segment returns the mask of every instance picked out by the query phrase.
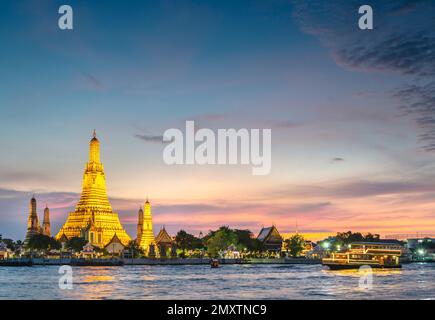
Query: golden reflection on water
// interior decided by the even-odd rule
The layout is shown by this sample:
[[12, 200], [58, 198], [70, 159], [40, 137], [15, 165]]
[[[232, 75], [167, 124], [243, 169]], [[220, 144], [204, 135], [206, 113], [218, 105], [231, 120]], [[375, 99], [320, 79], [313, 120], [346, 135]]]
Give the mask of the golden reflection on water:
[[114, 279], [112, 276], [108, 276], [94, 275], [89, 275], [84, 278], [83, 282], [87, 283], [100, 282], [105, 282], [110, 281]]
[[[362, 275], [361, 274], [358, 269], [350, 269], [338, 270], [322, 269], [322, 273], [327, 274], [331, 274], [340, 276], [355, 277], [359, 277]], [[400, 269], [388, 269], [372, 268], [372, 274], [378, 276], [402, 275], [402, 270]]]
[[81, 293], [80, 296], [81, 299], [99, 299], [103, 297], [110, 297], [110, 295], [114, 294], [116, 278], [111, 274], [113, 274], [112, 270], [91, 267], [86, 269], [86, 276], [85, 274], [81, 280], [79, 277], [79, 282], [87, 285], [81, 285], [80, 288]]

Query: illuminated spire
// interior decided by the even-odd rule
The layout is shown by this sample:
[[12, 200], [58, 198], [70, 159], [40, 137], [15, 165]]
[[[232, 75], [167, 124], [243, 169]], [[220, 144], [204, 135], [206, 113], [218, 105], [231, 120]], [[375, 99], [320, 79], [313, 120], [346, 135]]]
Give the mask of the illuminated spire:
[[93, 137], [90, 142], [90, 146], [89, 161], [90, 164], [95, 163], [100, 164], [100, 146], [99, 141], [96, 137], [96, 133], [94, 129], [93, 136]]
[[139, 242], [140, 247], [144, 250], [146, 254], [148, 254], [150, 246], [155, 244], [155, 240], [153, 230], [152, 219], [151, 206], [149, 200], [147, 199], [144, 206], [143, 222], [142, 227], [141, 238]]
[[74, 212], [70, 213], [66, 222], [56, 236], [57, 240], [64, 234], [69, 238], [81, 236], [82, 230], [86, 230], [90, 220], [98, 232], [93, 238], [91, 233], [89, 238], [92, 245], [100, 246], [105, 245], [110, 242], [115, 233], [125, 246], [131, 240], [121, 224], [117, 213], [112, 210], [107, 194], [104, 167], [100, 160], [100, 143], [96, 136], [95, 130], [89, 144], [89, 160], [85, 167], [82, 184], [82, 191], [79, 202], [76, 207]]

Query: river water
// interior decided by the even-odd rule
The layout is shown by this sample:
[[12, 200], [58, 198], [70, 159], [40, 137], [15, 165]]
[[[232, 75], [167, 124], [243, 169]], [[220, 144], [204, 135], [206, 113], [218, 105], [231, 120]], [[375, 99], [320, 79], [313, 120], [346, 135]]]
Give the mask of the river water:
[[372, 277], [372, 288], [367, 288], [367, 282], [361, 287], [359, 286], [361, 274], [357, 270], [333, 271], [319, 265], [224, 265], [218, 269], [212, 269], [207, 265], [185, 266], [134, 266], [112, 267], [72, 267], [72, 289], [60, 290], [59, 285], [59, 266], [7, 267], [0, 267], [0, 299], [7, 299], [435, 299], [435, 264], [414, 263], [405, 265], [400, 270], [374, 270]]

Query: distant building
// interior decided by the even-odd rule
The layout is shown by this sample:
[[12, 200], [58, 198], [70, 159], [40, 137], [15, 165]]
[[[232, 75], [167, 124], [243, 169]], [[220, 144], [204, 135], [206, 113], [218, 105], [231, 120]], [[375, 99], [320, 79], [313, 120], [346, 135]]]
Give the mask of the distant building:
[[164, 226], [160, 229], [160, 230], [155, 240], [158, 247], [159, 251], [161, 257], [166, 257], [168, 252], [172, 249], [171, 248], [173, 241], [169, 234], [167, 232]]
[[115, 234], [108, 244], [104, 247], [108, 253], [114, 255], [118, 255], [120, 256], [125, 248], [125, 247], [121, 241], [117, 236], [116, 234]]
[[264, 226], [261, 230], [257, 238], [263, 244], [264, 248], [268, 251], [280, 252], [281, 251], [283, 239], [275, 226], [273, 225], [274, 226], [264, 228]]
[[144, 210], [142, 226], [140, 233], [140, 239], [138, 242], [139, 246], [144, 250], [146, 256], [150, 253], [153, 255], [155, 254], [155, 248], [151, 249], [150, 246], [154, 246], [155, 244], [155, 240], [153, 230], [152, 220], [151, 207], [149, 200], [147, 199], [144, 206]]
[[141, 207], [138, 212], [138, 219], [137, 230], [137, 234], [136, 241], [138, 245], [140, 245], [140, 241], [142, 237], [143, 221], [144, 217], [144, 213]]
[[33, 196], [30, 201], [29, 208], [28, 220], [27, 225], [27, 230], [25, 240], [24, 242], [27, 246], [31, 237], [40, 233], [40, 228], [39, 221], [37, 213], [37, 203], [35, 197]]
[[417, 249], [420, 246], [424, 243], [433, 243], [435, 246], [435, 238], [409, 238], [411, 239], [407, 239], [407, 248], [413, 250]]
[[83, 258], [92, 258], [96, 257], [96, 253], [93, 246], [88, 242], [83, 248], [80, 255], [82, 259]]
[[12, 252], [7, 246], [5, 243], [0, 241], [0, 260], [7, 259], [11, 257], [12, 256]]
[[41, 228], [39, 221], [37, 210], [37, 202], [34, 195], [30, 201], [29, 207], [29, 211], [27, 225], [27, 230], [24, 245], [27, 246], [31, 237], [35, 235], [41, 234], [50, 236], [50, 229], [49, 210], [48, 206], [44, 211], [44, 216], [43, 225]]
[[42, 234], [47, 236], [51, 236], [50, 225], [50, 219], [49, 215], [50, 215], [49, 209], [46, 205], [46, 207], [44, 211], [44, 215], [42, 227]]
[[58, 240], [61, 244], [62, 248], [62, 250], [65, 250], [67, 245], [68, 240], [67, 236], [63, 233], [58, 239]]

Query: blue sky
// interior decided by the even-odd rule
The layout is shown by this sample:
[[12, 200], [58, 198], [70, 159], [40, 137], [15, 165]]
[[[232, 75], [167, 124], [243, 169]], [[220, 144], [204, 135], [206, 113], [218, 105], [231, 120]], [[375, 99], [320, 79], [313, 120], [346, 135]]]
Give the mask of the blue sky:
[[[28, 199], [34, 191], [41, 202], [53, 207], [53, 228], [57, 229], [74, 206], [87, 156], [87, 144], [94, 127], [102, 142], [102, 158], [105, 165], [109, 193], [128, 230], [133, 233], [137, 209], [148, 195], [155, 206], [155, 223], [168, 225], [172, 233], [182, 227], [193, 232], [206, 231], [226, 221], [232, 225], [256, 230], [263, 224], [276, 223], [281, 230], [292, 231], [296, 222], [305, 231], [326, 231], [347, 229], [387, 233], [433, 231], [435, 227], [431, 183], [435, 183], [432, 161], [435, 41], [433, 31], [434, 5], [427, 1], [371, 1], [375, 14], [375, 31], [362, 31], [357, 28], [358, 1], [279, 1], [104, 1], [68, 1], [74, 11], [74, 31], [60, 31], [57, 26], [59, 1], [3, 1], [0, 16], [0, 149], [0, 234], [21, 239], [25, 232]], [[268, 177], [252, 177], [247, 167], [167, 167], [162, 160], [163, 145], [145, 138], [161, 135], [168, 128], [183, 127], [185, 120], [195, 120], [198, 126], [212, 128], [273, 128], [273, 171]]]

